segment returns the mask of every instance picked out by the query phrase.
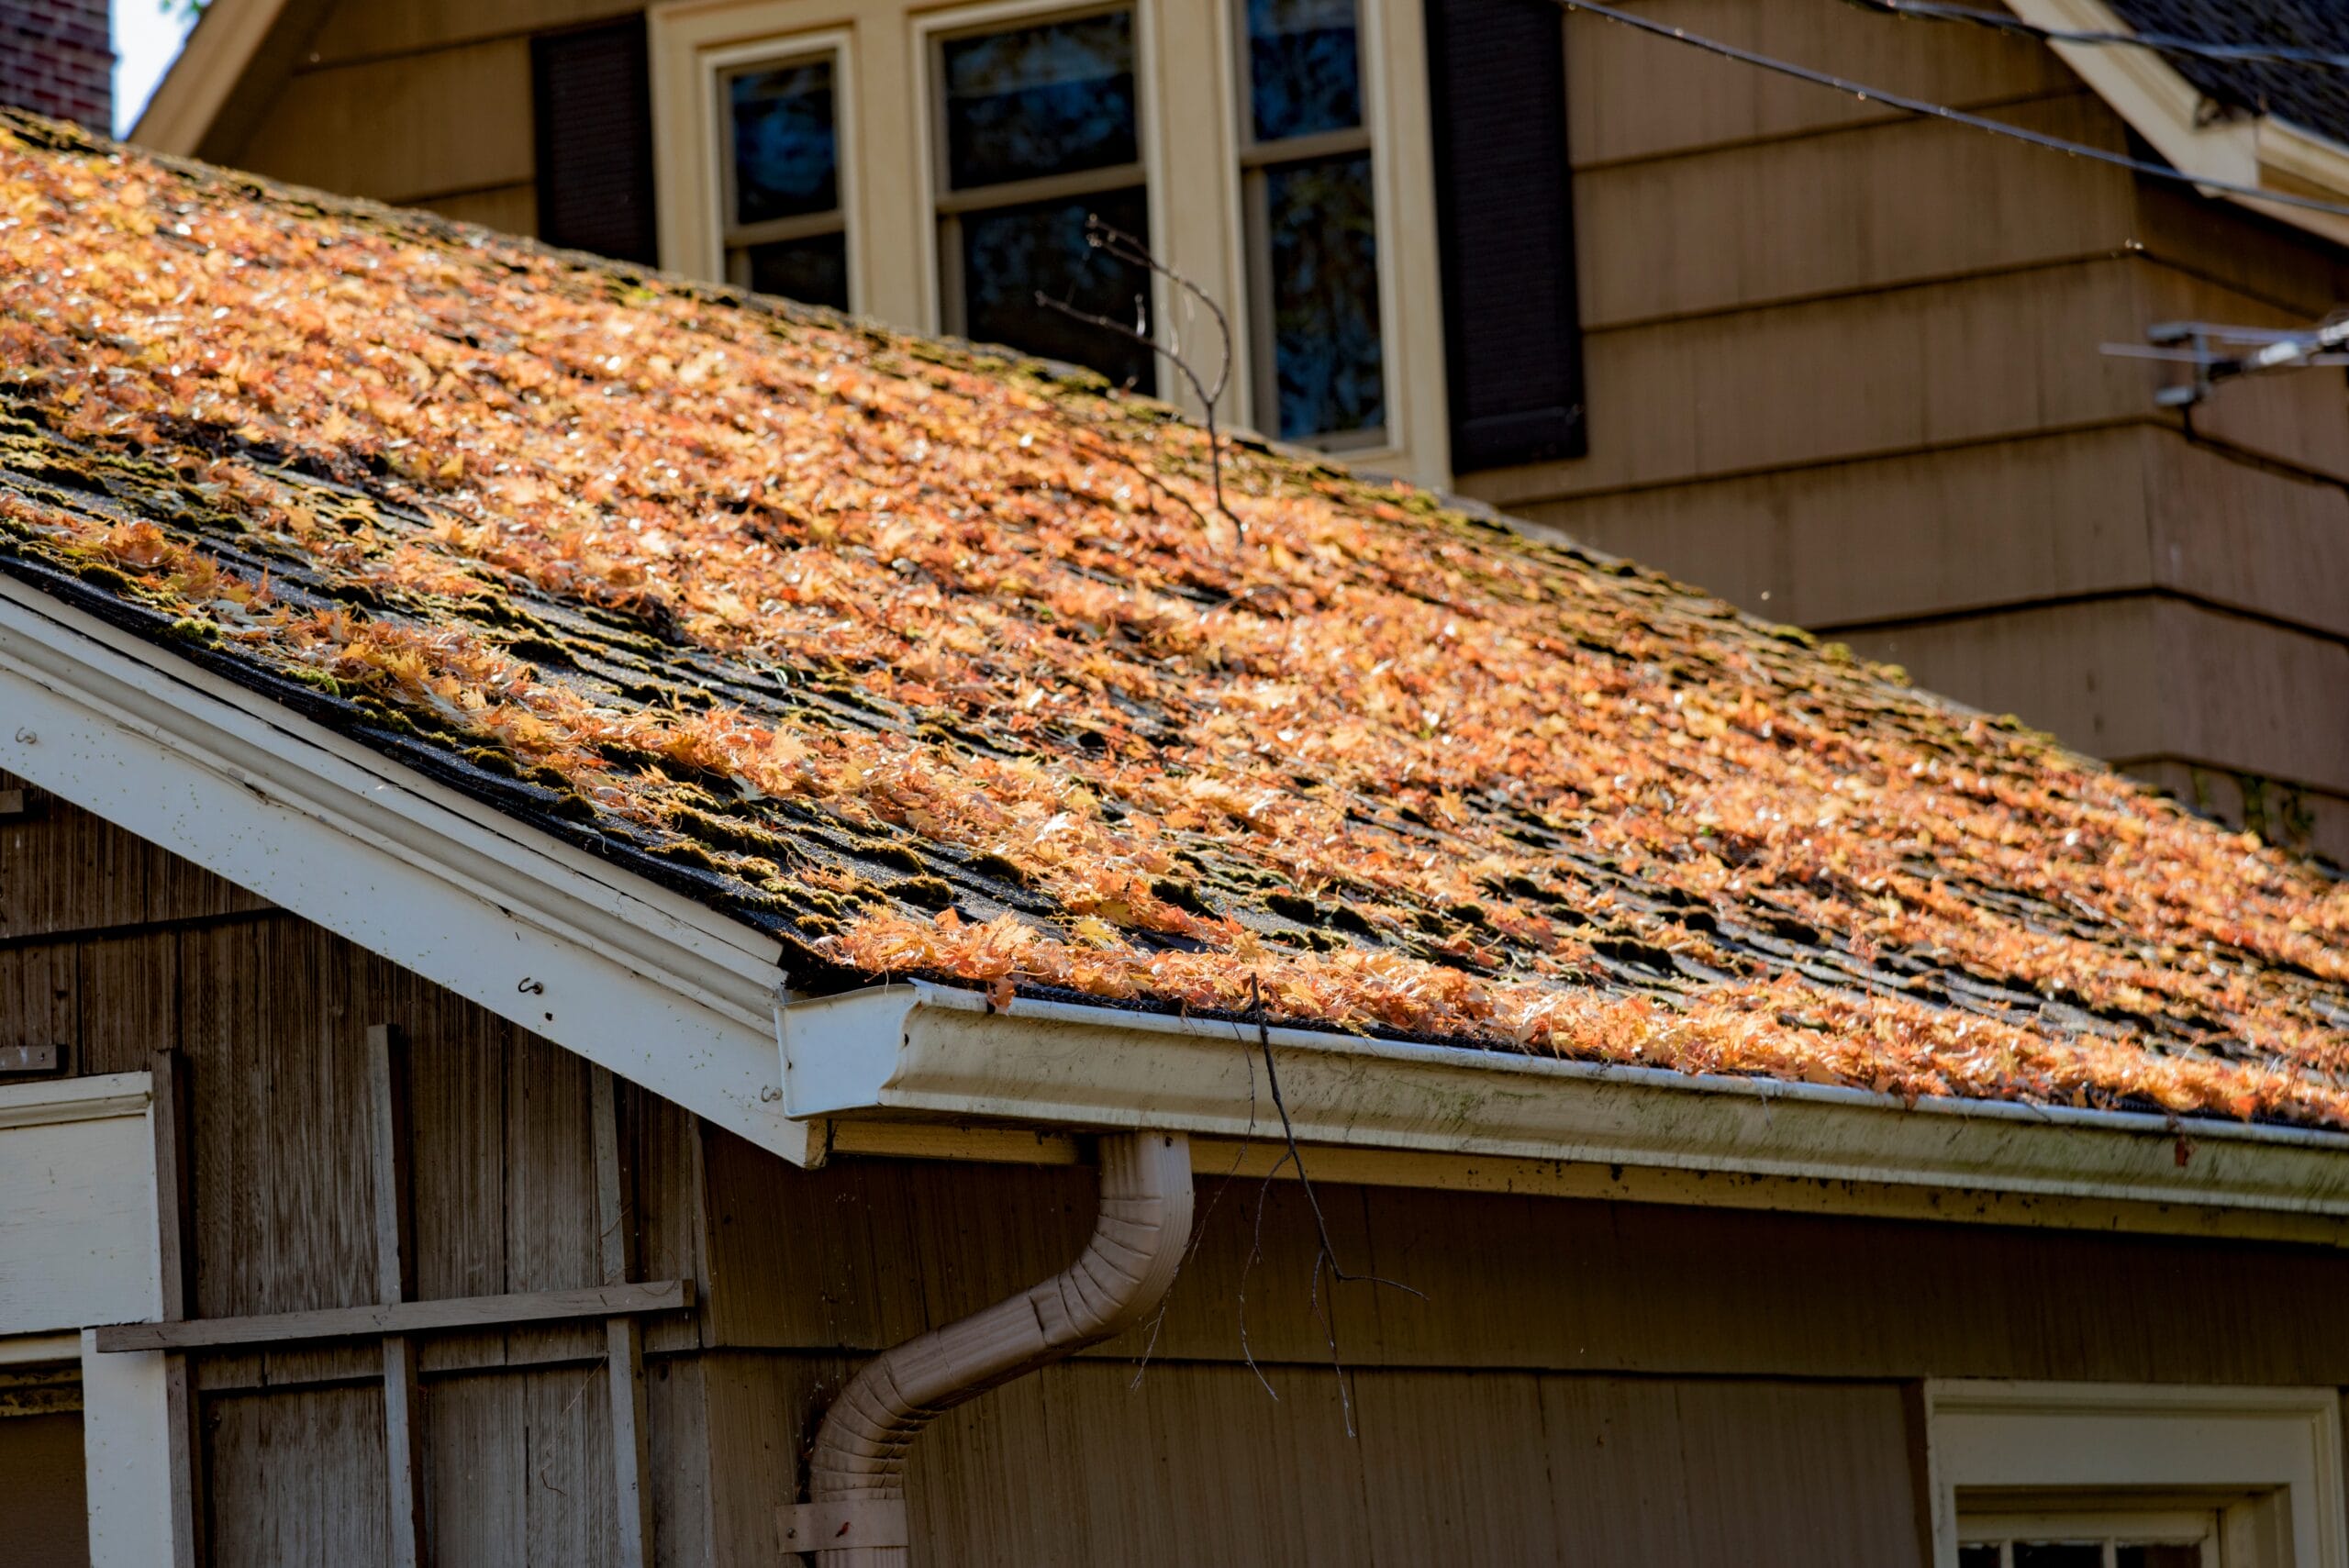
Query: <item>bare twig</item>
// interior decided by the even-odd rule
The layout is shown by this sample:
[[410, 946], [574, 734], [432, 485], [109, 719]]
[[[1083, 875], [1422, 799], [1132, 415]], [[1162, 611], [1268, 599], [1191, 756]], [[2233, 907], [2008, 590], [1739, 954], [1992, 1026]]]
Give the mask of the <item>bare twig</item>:
[[1167, 279], [1197, 301], [1213, 317], [1220, 337], [1220, 358], [1211, 386], [1190, 362], [1178, 345], [1163, 345], [1151, 329], [1146, 304], [1141, 295], [1136, 297], [1136, 324], [1131, 326], [1109, 317], [1084, 310], [1038, 291], [1034, 295], [1037, 305], [1079, 322], [1115, 333], [1164, 359], [1187, 382], [1203, 407], [1205, 429], [1209, 444], [1210, 475], [1215, 510], [1244, 533], [1244, 527], [1225, 503], [1220, 474], [1221, 443], [1217, 422], [1217, 404], [1228, 387], [1232, 366], [1232, 342], [1228, 317], [1217, 302], [1185, 274], [1159, 261], [1140, 240], [1089, 213], [1085, 226], [1087, 243], [1117, 261]]
[[[1323, 1329], [1338, 1380], [1346, 1432], [1350, 1439], [1357, 1434], [1332, 1312], [1323, 1309], [1319, 1282], [1325, 1266], [1334, 1284], [1358, 1283], [1387, 1286], [1426, 1301], [1425, 1293], [1401, 1282], [1375, 1274], [1352, 1273], [1339, 1264], [1325, 1217], [1305, 1164], [1278, 1081], [1258, 978], [1251, 975], [1251, 1003], [1270, 1095], [1282, 1125], [1286, 1148], [1266, 1175], [1258, 1198], [1255, 1239], [1250, 1260], [1251, 1266], [1261, 1253], [1263, 1209], [1272, 1182], [1284, 1165], [1293, 1164], [1316, 1227], [1318, 1250], [1312, 1271], [1311, 1311]], [[1247, 1362], [1269, 1392], [1274, 1392], [1250, 1354]], [[1247, 1270], [1243, 1269], [1241, 1296], [1244, 1326], [1244, 1289]], [[1243, 1354], [1248, 1349], [1243, 1333]]]
[[[1230, 1165], [1222, 1175], [1206, 1209], [1198, 1215], [1174, 1276], [1177, 1280], [1198, 1249], [1205, 1235], [1207, 1223], [1236, 1176], [1254, 1139], [1256, 1110], [1255, 1076], [1252, 1061], [1249, 1065], [1249, 1118], [1245, 1132]], [[1158, 1340], [1172, 1297], [1172, 1280], [1152, 1320], [1151, 1329], [1129, 1390], [1139, 1388]], [[1244, 1273], [1243, 1270], [1241, 1334], [1244, 1354], [1247, 1343], [1244, 1312]]]

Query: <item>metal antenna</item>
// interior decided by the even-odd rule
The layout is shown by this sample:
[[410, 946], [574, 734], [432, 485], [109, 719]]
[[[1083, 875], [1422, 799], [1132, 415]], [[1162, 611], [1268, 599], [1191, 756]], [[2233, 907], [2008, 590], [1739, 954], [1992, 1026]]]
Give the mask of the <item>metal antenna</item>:
[[2349, 312], [2336, 312], [2313, 328], [2291, 329], [2265, 328], [2188, 321], [2162, 322], [2148, 328], [2146, 345], [2106, 343], [2101, 351], [2110, 355], [2185, 362], [2195, 367], [2190, 382], [2164, 387], [2154, 394], [2156, 406], [2185, 409], [2207, 398], [2220, 382], [2277, 370], [2349, 363]]

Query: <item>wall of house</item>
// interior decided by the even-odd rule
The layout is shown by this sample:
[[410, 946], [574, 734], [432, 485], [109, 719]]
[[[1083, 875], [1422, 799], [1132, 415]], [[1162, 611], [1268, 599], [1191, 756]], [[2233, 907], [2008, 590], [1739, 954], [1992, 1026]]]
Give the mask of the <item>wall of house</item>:
[[[1782, 1561], [1868, 1568], [1922, 1562], [1917, 1380], [1932, 1375], [2289, 1385], [2349, 1384], [2349, 1251], [1340, 1185], [1318, 1188], [1336, 1262], [1397, 1284], [1315, 1283], [1319, 1237], [1300, 1186], [1200, 1177], [1200, 1235], [1159, 1325], [965, 1406], [922, 1440], [909, 1471], [920, 1561], [965, 1564], [1739, 1564]], [[364, 1046], [371, 1023], [405, 1031], [412, 1077], [417, 1295], [433, 1298], [599, 1284], [588, 1069], [578, 1059], [86, 815], [35, 795], [26, 814], [0, 819], [0, 1045], [57, 1044], [72, 1073], [135, 1070], [175, 1045], [193, 1078], [196, 1315], [276, 1312], [375, 1300]], [[814, 1420], [859, 1358], [1041, 1279], [1073, 1257], [1093, 1222], [1088, 1170], [847, 1159], [805, 1173], [623, 1084], [632, 1277], [695, 1279], [701, 1305], [646, 1328], [651, 1514], [658, 1562], [769, 1568]], [[429, 1337], [420, 1351], [429, 1547], [440, 1564], [618, 1562], [602, 1329], [593, 1324]], [[204, 1356], [197, 1373], [213, 1562], [352, 1568], [386, 1560], [381, 1351], [360, 1345]]]
[[[2164, 318], [2304, 326], [2341, 303], [2349, 261], [2300, 232], [2098, 165], [1760, 73], [1578, 13], [1568, 23], [1572, 137], [1588, 391], [1590, 455], [1574, 462], [1463, 477], [1465, 491], [1907, 667], [1922, 684], [2029, 721], [2274, 835], [2349, 860], [2349, 709], [2331, 699], [2349, 679], [2349, 406], [2337, 373], [2312, 372], [2229, 387], [2190, 419], [2155, 410], [2151, 396], [2174, 368], [2099, 354]], [[1642, 14], [1861, 80], [2115, 151], [2132, 150], [2125, 127], [2048, 52], [2021, 39], [1795, 0], [1647, 0]]]

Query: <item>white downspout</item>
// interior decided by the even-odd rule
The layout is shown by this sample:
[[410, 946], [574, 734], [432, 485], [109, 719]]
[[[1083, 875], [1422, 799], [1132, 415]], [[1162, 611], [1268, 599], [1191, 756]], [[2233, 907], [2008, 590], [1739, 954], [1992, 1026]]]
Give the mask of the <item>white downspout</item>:
[[912, 1443], [929, 1421], [982, 1393], [1120, 1333], [1153, 1311], [1173, 1283], [1189, 1237], [1194, 1206], [1190, 1152], [1186, 1134], [1152, 1132], [1111, 1135], [1100, 1140], [1100, 1197], [1096, 1229], [1080, 1257], [1061, 1273], [1018, 1295], [888, 1350], [863, 1366], [833, 1402], [822, 1421], [810, 1456], [809, 1503], [783, 1509], [782, 1529], [785, 1551], [818, 1553], [821, 1568], [903, 1568], [909, 1561], [903, 1467]]

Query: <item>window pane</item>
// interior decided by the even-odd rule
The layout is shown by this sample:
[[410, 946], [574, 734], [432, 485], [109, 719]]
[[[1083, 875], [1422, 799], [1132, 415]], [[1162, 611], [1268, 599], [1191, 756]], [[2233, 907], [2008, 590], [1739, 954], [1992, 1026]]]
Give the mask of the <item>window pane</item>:
[[1962, 1545], [1959, 1550], [1959, 1568], [2000, 1568], [2000, 1549], [1997, 1544], [1978, 1544]]
[[2015, 1568], [2103, 1568], [2103, 1544], [2094, 1541], [2016, 1541], [2011, 1548]]
[[1248, 0], [1249, 61], [1253, 133], [1259, 142], [1360, 126], [1363, 117], [1355, 0]]
[[728, 87], [735, 185], [736, 224], [744, 226], [786, 217], [829, 211], [839, 206], [832, 62], [828, 59], [752, 71], [730, 77]]
[[1135, 187], [1074, 199], [1025, 205], [966, 215], [962, 221], [966, 336], [977, 341], [1002, 343], [1040, 356], [1089, 365], [1119, 384], [1153, 391], [1155, 384], [1150, 350], [1105, 329], [1071, 319], [1035, 303], [1038, 292], [1087, 312], [1126, 323], [1135, 322], [1137, 298], [1150, 295], [1147, 272], [1118, 262], [1085, 243], [1085, 223], [1088, 213], [1147, 244], [1147, 214], [1143, 189]]
[[1277, 166], [1266, 171], [1267, 222], [1279, 435], [1294, 439], [1378, 428], [1386, 422], [1371, 166], [1367, 153]]
[[949, 40], [943, 46], [950, 183], [956, 189], [1130, 163], [1139, 161], [1131, 13], [1119, 12]]
[[2119, 1545], [2116, 1550], [2116, 1568], [2201, 1568], [2202, 1551], [2199, 1543], [2143, 1543]]
[[845, 310], [849, 307], [846, 241], [844, 233], [837, 232], [748, 247], [750, 285], [754, 291]]

